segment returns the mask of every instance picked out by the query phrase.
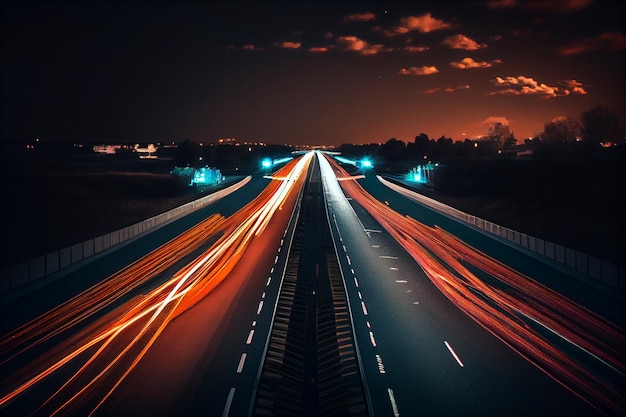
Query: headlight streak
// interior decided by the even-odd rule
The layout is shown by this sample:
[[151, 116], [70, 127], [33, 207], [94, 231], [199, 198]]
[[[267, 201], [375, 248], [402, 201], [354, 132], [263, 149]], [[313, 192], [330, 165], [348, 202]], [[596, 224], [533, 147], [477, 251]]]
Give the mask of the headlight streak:
[[[127, 309], [111, 324], [93, 325], [80, 333], [80, 342], [66, 342], [37, 363], [18, 372], [3, 384], [3, 392], [0, 396], [0, 408], [73, 361], [77, 360], [89, 350], [98, 346], [49, 398], [38, 406], [33, 414], [57, 415], [72, 411], [71, 407], [84, 407], [85, 400], [94, 402], [88, 415], [95, 413], [136, 366], [171, 321], [197, 303], [223, 281], [238, 262], [251, 240], [265, 229], [274, 213], [285, 201], [300, 176], [308, 167], [313, 155], [309, 153], [285, 165], [279, 172], [284, 181], [272, 181], [261, 194], [245, 207], [227, 219], [216, 215], [209, 227], [206, 221], [194, 228], [193, 238], [187, 232], [101, 283], [18, 329], [0, 340], [1, 365], [5, 364], [43, 341], [76, 325], [129, 291], [128, 286], [136, 287], [173, 264], [173, 259], [178, 260], [183, 256], [172, 256], [171, 252], [188, 254], [187, 246], [198, 240], [203, 241], [220, 230], [223, 234], [211, 248], [178, 272], [174, 277], [143, 296], [134, 298], [121, 307]], [[106, 393], [97, 399], [94, 394], [96, 389]], [[130, 331], [139, 324], [139, 331]], [[6, 360], [3, 355], [12, 352]], [[129, 340], [120, 340], [122, 335]]]
[[[591, 355], [618, 373], [617, 378], [623, 381], [626, 370], [626, 336], [624, 330], [607, 320], [472, 247], [438, 227], [430, 227], [398, 213], [372, 197], [355, 181], [340, 181], [345, 193], [360, 204], [397, 240], [418, 263], [432, 282], [448, 299], [480, 325], [546, 374], [602, 413], [622, 415], [626, 413], [623, 396], [623, 388], [598, 375], [579, 361], [572, 358], [523, 319], [537, 323]], [[507, 286], [506, 291], [486, 283], [470, 271], [466, 265], [470, 265], [488, 274]]]

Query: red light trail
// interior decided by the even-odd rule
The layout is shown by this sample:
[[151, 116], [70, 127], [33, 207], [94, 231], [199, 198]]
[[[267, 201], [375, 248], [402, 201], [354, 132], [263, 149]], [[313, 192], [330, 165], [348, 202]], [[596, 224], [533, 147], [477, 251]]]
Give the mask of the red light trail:
[[[618, 373], [622, 379], [626, 372], [626, 338], [624, 330], [591, 311], [467, 244], [439, 227], [430, 227], [395, 211], [369, 194], [355, 181], [339, 181], [345, 193], [365, 208], [408, 252], [418, 263], [432, 282], [448, 299], [480, 325], [559, 383], [603, 413], [625, 415], [623, 387], [615, 386], [570, 356], [543, 334], [529, 325], [528, 320], [543, 327], [586, 352]], [[471, 266], [495, 278], [506, 287], [490, 285], [471, 271]], [[329, 157], [336, 175], [346, 178], [350, 175]]]

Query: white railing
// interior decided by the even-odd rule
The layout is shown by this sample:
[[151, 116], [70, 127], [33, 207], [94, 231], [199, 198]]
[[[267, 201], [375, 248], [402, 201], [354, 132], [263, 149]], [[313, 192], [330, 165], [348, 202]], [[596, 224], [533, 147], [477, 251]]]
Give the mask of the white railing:
[[248, 183], [252, 177], [248, 176], [234, 184], [203, 197], [185, 204], [153, 217], [123, 228], [49, 253], [6, 268], [0, 271], [0, 296], [39, 280], [109, 250], [140, 236], [153, 231], [171, 222], [206, 206], [239, 189]]
[[595, 280], [622, 291], [626, 291], [626, 268], [614, 263], [575, 250], [507, 228], [453, 208], [442, 203], [377, 176], [380, 182], [411, 199], [458, 220], [462, 221], [488, 233], [496, 236], [571, 269], [588, 278]]

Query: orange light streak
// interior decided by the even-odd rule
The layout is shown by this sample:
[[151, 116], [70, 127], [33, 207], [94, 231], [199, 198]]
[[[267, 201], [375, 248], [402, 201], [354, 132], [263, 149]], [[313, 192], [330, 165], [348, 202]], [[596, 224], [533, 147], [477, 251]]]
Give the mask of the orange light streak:
[[[4, 384], [6, 390], [0, 395], [0, 408], [96, 346], [96, 351], [87, 357], [79, 368], [43, 403], [34, 411], [54, 415], [65, 413], [98, 389], [105, 392], [90, 409], [92, 415], [109, 397], [140, 361], [170, 322], [203, 298], [225, 279], [240, 259], [252, 239], [260, 234], [296, 185], [301, 186], [302, 182], [297, 181], [310, 164], [313, 154], [309, 153], [285, 165], [277, 174], [286, 180], [270, 182], [263, 192], [245, 207], [227, 219], [218, 215], [198, 225], [101, 283], [20, 328], [0, 341], [1, 353], [15, 352], [0, 363], [5, 364], [41, 342], [60, 332], [56, 328], [69, 329], [128, 292], [125, 286], [146, 282], [167, 267], [190, 252], [189, 247], [200, 244], [219, 231], [223, 234], [211, 248], [176, 273], [173, 278], [155, 288], [143, 297], [136, 297], [116, 311], [126, 310], [112, 324], [94, 325], [83, 332], [82, 341], [69, 343], [23, 372], [19, 372]], [[139, 330], [127, 335], [135, 325], [140, 325]], [[130, 336], [129, 342], [120, 340], [121, 335]], [[114, 368], [118, 377], [111, 381]], [[136, 353], [132, 348], [143, 345]], [[79, 378], [87, 380], [80, 383]]]

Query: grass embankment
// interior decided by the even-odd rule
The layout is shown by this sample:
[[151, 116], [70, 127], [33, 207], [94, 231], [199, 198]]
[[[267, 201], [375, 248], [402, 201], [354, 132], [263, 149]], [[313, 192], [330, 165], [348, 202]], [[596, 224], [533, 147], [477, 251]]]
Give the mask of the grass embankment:
[[440, 188], [422, 192], [455, 208], [512, 229], [599, 257], [616, 263], [625, 264], [626, 240], [624, 217], [626, 212], [624, 200], [626, 188], [626, 167], [621, 160], [608, 160], [595, 163], [583, 163], [579, 161], [564, 160], [560, 161], [505, 160], [458, 164], [448, 168]]
[[[105, 155], [85, 155], [74, 159], [25, 158], [6, 165], [3, 175], [3, 246], [1, 266], [8, 266], [130, 225], [200, 197], [199, 193], [172, 180], [169, 172], [173, 166], [171, 161], [117, 160]], [[597, 162], [512, 160], [464, 162], [448, 166], [439, 188], [422, 192], [455, 208], [512, 229], [624, 265], [626, 256], [626, 235], [624, 226], [626, 165], [621, 157]]]

